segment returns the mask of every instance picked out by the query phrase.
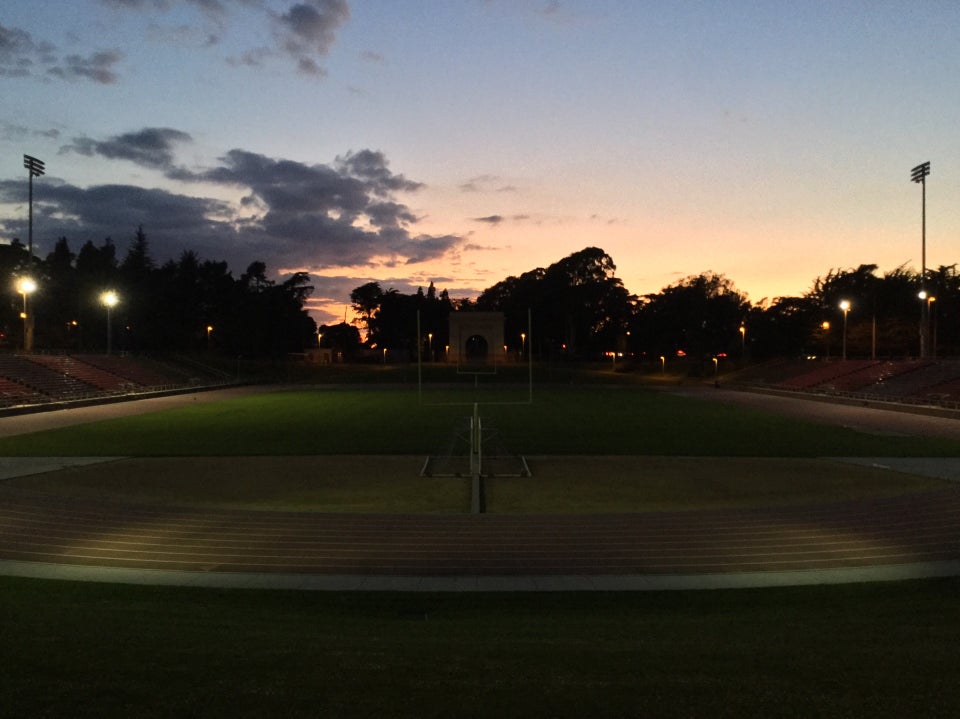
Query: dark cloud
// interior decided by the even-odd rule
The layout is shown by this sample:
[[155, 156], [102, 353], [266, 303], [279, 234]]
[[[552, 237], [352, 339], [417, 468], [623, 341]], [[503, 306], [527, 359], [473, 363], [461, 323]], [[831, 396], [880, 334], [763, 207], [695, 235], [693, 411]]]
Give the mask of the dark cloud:
[[[139, 224], [148, 229], [152, 248], [157, 258], [163, 260], [175, 258], [185, 250], [191, 249], [210, 259], [242, 260], [243, 255], [234, 250], [244, 244], [231, 223], [222, 218], [229, 216], [233, 210], [225, 203], [218, 200], [180, 195], [162, 190], [123, 185], [103, 185], [81, 188], [46, 178], [42, 183], [35, 183], [34, 208], [34, 237], [42, 252], [51, 250], [54, 237], [66, 236], [75, 250], [88, 240], [99, 242], [111, 236], [121, 249], [125, 249], [124, 239], [132, 236]], [[0, 203], [26, 202], [26, 193], [20, 181], [0, 181]], [[0, 222], [3, 233], [11, 237], [25, 234], [25, 221], [6, 219]]]
[[340, 168], [349, 174], [368, 181], [370, 191], [382, 196], [398, 191], [415, 191], [423, 187], [422, 183], [407, 180], [403, 175], [393, 174], [388, 168], [388, 163], [384, 154], [379, 151], [363, 150], [358, 152], [351, 152], [344, 156], [337, 158], [337, 163]]
[[[190, 140], [189, 134], [166, 128], [149, 128], [100, 141], [82, 139], [68, 149], [102, 158], [131, 160], [141, 165], [164, 170], [167, 177], [194, 183], [207, 183], [238, 188], [240, 199], [235, 203], [125, 185], [103, 185], [82, 189], [47, 177], [35, 190], [35, 230], [50, 237], [66, 236], [72, 242], [99, 241], [110, 235], [118, 242], [143, 224], [158, 262], [177, 257], [184, 249], [193, 249], [206, 259], [227, 260], [233, 268], [244, 268], [253, 260], [265, 261], [270, 269], [291, 268], [315, 271], [354, 266], [404, 266], [448, 256], [462, 244], [462, 238], [454, 235], [429, 235], [410, 231], [419, 219], [397, 197], [397, 193], [414, 191], [423, 185], [392, 172], [383, 153], [367, 150], [349, 153], [329, 165], [300, 163], [236, 149], [227, 153], [216, 166], [199, 172], [173, 166], [172, 145]], [[24, 203], [26, 182], [0, 182], [0, 203]], [[0, 230], [9, 237], [23, 235], [23, 220], [0, 222]]]
[[55, 54], [56, 48], [48, 42], [36, 42], [29, 33], [19, 28], [5, 26], [0, 23], [0, 77], [28, 77], [38, 73], [38, 67], [48, 66], [56, 61]]
[[493, 225], [497, 225], [504, 221], [504, 217], [500, 215], [492, 215], [484, 217], [473, 218], [475, 222], [485, 223]]
[[123, 58], [123, 54], [115, 50], [108, 50], [95, 52], [85, 57], [78, 55], [69, 55], [62, 62], [47, 69], [47, 74], [69, 81], [81, 79], [86, 79], [102, 84], [112, 84], [119, 78], [113, 67]]
[[326, 56], [336, 39], [336, 30], [350, 18], [349, 8], [345, 0], [308, 0], [293, 5], [284, 13], [274, 15], [276, 31], [280, 47], [295, 60], [300, 71], [310, 74], [322, 74], [323, 72], [317, 62], [318, 58]]
[[174, 170], [174, 145], [192, 141], [191, 136], [184, 132], [169, 128], [146, 128], [137, 132], [126, 133], [103, 141], [96, 141], [89, 138], [76, 138], [73, 143], [61, 148], [61, 152], [75, 152], [88, 156], [98, 155], [110, 159], [124, 159], [149, 168], [167, 170]]
[[58, 55], [56, 46], [46, 41], [35, 41], [29, 33], [19, 28], [13, 28], [0, 25], [0, 77], [34, 77], [40, 79], [56, 78], [68, 81], [88, 80], [102, 84], [112, 84], [118, 79], [114, 68], [124, 57], [118, 50], [101, 50], [85, 56], [73, 54], [62, 58]]

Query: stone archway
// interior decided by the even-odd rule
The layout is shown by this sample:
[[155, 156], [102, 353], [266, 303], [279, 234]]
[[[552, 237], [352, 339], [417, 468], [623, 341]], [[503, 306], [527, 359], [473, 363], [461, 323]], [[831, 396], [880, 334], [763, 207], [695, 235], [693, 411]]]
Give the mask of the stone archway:
[[505, 352], [503, 348], [504, 320], [502, 312], [454, 312], [449, 315], [449, 328], [450, 348], [448, 357], [451, 362], [485, 365], [494, 365], [503, 362], [505, 358]]

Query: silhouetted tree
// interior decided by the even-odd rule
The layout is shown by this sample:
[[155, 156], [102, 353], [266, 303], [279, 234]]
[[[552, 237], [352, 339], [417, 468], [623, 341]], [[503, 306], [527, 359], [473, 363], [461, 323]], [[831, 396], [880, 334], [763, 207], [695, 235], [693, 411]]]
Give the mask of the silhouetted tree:
[[530, 349], [537, 353], [561, 350], [573, 355], [582, 354], [589, 356], [608, 350], [617, 349], [625, 335], [632, 311], [632, 298], [614, 274], [616, 268], [612, 258], [599, 248], [588, 247], [544, 268], [536, 268], [517, 277], [510, 277], [484, 291], [477, 300], [477, 309], [505, 312], [505, 335], [510, 342], [519, 344], [521, 332], [527, 332], [528, 310], [532, 321], [536, 345]]
[[741, 337], [739, 329], [749, 307], [746, 297], [737, 290], [732, 282], [721, 274], [707, 273], [689, 277], [663, 289], [660, 293], [646, 296], [639, 308], [633, 331], [643, 349], [650, 355], [672, 357], [682, 353], [697, 361], [722, 353], [737, 355]]

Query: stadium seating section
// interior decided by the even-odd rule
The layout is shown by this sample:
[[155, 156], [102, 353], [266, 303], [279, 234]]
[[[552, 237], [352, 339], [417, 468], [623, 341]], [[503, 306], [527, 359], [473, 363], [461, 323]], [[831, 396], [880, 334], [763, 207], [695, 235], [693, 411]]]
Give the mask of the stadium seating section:
[[63, 355], [38, 353], [29, 355], [11, 354], [0, 354], [0, 408], [7, 407], [82, 400], [211, 384], [223, 384], [224, 377], [206, 376], [195, 367], [186, 368], [176, 363], [167, 363], [141, 357], [106, 355]]

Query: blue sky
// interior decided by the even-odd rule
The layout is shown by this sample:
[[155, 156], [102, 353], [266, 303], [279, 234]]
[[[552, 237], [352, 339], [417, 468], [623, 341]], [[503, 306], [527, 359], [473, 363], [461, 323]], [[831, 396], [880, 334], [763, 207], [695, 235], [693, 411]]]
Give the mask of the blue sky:
[[309, 270], [316, 288], [313, 313], [321, 323], [341, 313], [351, 289], [372, 279], [405, 292], [433, 281], [454, 296], [472, 296], [496, 282], [594, 244], [610, 253], [628, 290], [643, 295], [705, 270], [724, 274], [753, 300], [802, 293], [827, 270], [876, 262], [882, 271], [920, 264], [920, 188], [909, 181], [910, 168], [929, 159], [927, 265], [952, 264], [960, 259], [960, 94], [953, 89], [960, 72], [960, 5], [952, 2], [705, 2], [441, 0], [51, 0], [7, 3], [0, 22], [0, 242], [26, 236], [24, 152], [45, 160], [48, 174], [36, 181], [34, 243], [42, 256], [64, 235], [75, 251], [86, 241], [112, 237], [122, 255], [140, 223], [159, 262], [194, 248], [204, 259], [227, 260], [236, 276], [257, 259], [275, 273]]

